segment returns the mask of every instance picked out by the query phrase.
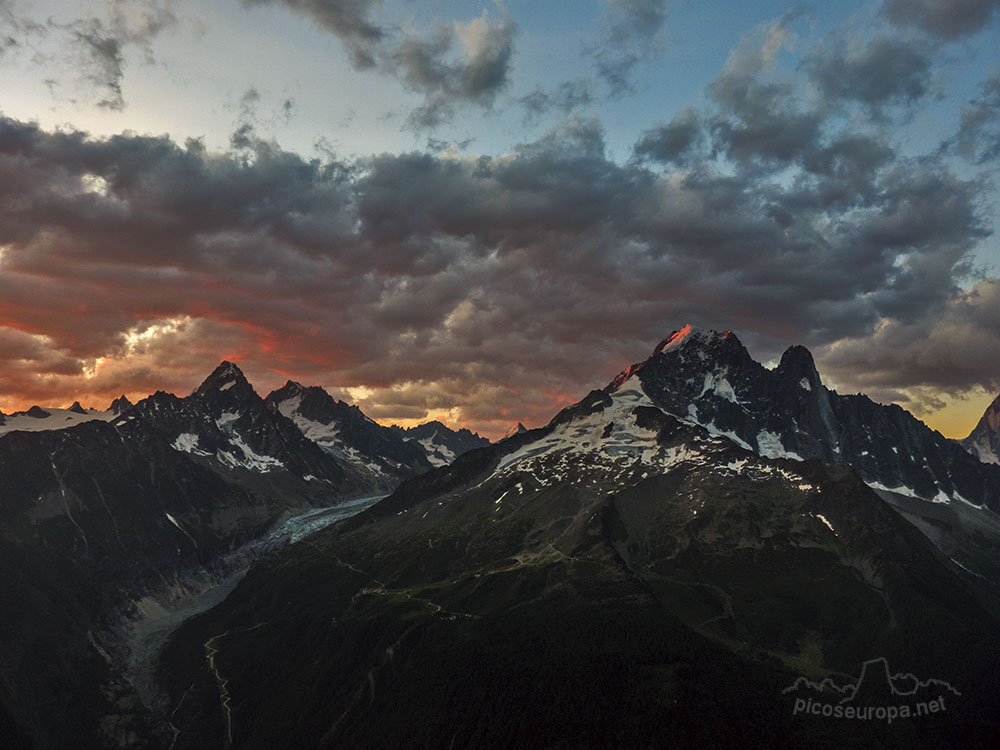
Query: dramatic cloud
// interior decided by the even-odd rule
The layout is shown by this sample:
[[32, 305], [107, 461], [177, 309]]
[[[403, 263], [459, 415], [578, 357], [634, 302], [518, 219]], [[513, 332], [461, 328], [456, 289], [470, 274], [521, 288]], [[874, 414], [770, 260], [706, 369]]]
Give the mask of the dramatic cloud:
[[679, 113], [666, 125], [656, 127], [644, 132], [634, 148], [634, 155], [641, 160], [655, 161], [667, 164], [685, 165], [700, 144], [703, 134], [703, 125], [699, 113], [687, 107]]
[[[756, 354], [771, 357], [790, 341], [825, 346], [891, 321], [903, 327], [952, 309], [971, 249], [984, 233], [978, 183], [961, 180], [941, 165], [901, 162], [876, 142], [846, 136], [814, 151], [824, 174], [798, 183], [722, 174], [703, 161], [682, 173], [658, 173], [608, 160], [601, 126], [577, 116], [501, 158], [389, 154], [356, 162], [307, 160], [251, 137], [247, 155], [211, 153], [195, 140], [182, 148], [167, 139], [124, 135], [104, 140], [0, 120], [0, 355], [27, 364], [6, 368], [5, 398], [110, 396], [130, 382], [188, 390], [224, 355], [241, 361], [263, 390], [289, 376], [351, 390], [365, 407], [385, 420], [439, 416], [497, 435], [519, 419], [536, 424], [606, 379], [682, 322], [755, 331]], [[824, 184], [862, 182], [849, 202], [824, 202]], [[885, 166], [867, 170], [855, 162], [873, 159]], [[150, 383], [161, 366], [169, 383]], [[925, 368], [922, 383], [939, 376]]]
[[953, 40], [979, 31], [990, 22], [1000, 5], [999, 0], [888, 0], [885, 7], [889, 18], [899, 25], [920, 28], [928, 33], [946, 40]]
[[[818, 353], [821, 364], [832, 376], [856, 384], [867, 392], [891, 400], [910, 400], [924, 412], [940, 405], [940, 394], [945, 393], [958, 397], [976, 386], [989, 393], [1000, 392], [1000, 373], [996, 368], [995, 354], [1000, 346], [1000, 280], [994, 278], [977, 283], [970, 292], [956, 293], [934, 318], [907, 322], [887, 318], [880, 322], [872, 336], [846, 338]], [[911, 397], [900, 392], [911, 388]]]
[[775, 58], [779, 51], [790, 44], [792, 37], [789, 27], [801, 14], [796, 11], [787, 14], [771, 23], [762, 25], [745, 35], [729, 57], [722, 71], [709, 85], [708, 92], [719, 109], [709, 123], [717, 149], [745, 168], [783, 168], [786, 163], [798, 160], [819, 141], [824, 115], [821, 111], [803, 109], [793, 78], [776, 71]]
[[361, 69], [376, 68], [396, 77], [408, 88], [424, 96], [424, 103], [409, 115], [408, 124], [417, 130], [432, 129], [453, 117], [457, 107], [471, 104], [488, 108], [508, 85], [516, 25], [500, 5], [500, 19], [491, 19], [486, 12], [471, 21], [442, 24], [423, 32], [410, 29], [400, 30], [377, 24], [371, 19], [371, 13], [382, 4], [365, 0], [242, 0], [244, 6], [250, 7], [268, 4], [281, 4], [308, 17], [341, 40], [350, 53], [354, 67]]
[[822, 95], [829, 99], [859, 102], [877, 113], [883, 105], [913, 103], [929, 91], [931, 65], [930, 50], [924, 45], [892, 37], [881, 36], [871, 40], [867, 44], [838, 42], [820, 53], [806, 58], [802, 64]]
[[[384, 65], [401, 79], [405, 85], [425, 96], [424, 104], [410, 115], [408, 123], [418, 129], [431, 129], [454, 116], [455, 106], [471, 103], [486, 107], [492, 106], [496, 96], [508, 86], [516, 24], [508, 17], [493, 22], [485, 14], [467, 23], [456, 22], [450, 26], [440, 26], [427, 38], [404, 36], [386, 56]], [[452, 52], [457, 46], [460, 52], [456, 57]]]
[[[664, 113], [662, 122], [637, 125], [629, 159], [627, 142], [601, 125], [610, 100], [576, 70], [511, 102], [508, 98], [517, 28], [505, 12], [417, 29], [388, 23], [381, 3], [290, 0], [279, 3], [342, 40], [355, 67], [394, 78], [419, 98], [407, 126], [424, 132], [472, 107], [492, 112], [509, 127], [561, 117], [543, 134], [504, 144], [501, 153], [465, 155], [470, 141], [446, 142], [422, 133], [430, 151], [345, 158], [323, 141], [314, 159], [283, 149], [265, 130], [296, 110], [282, 83], [261, 76], [279, 95], [242, 81], [219, 100], [231, 118], [228, 150], [132, 133], [103, 138], [0, 116], [0, 409], [83, 400], [100, 406], [123, 391], [134, 397], [159, 387], [188, 392], [222, 358], [238, 360], [262, 392], [290, 377], [334, 389], [383, 421], [438, 418], [498, 436], [515, 423], [537, 424], [647, 353], [660, 338], [685, 323], [737, 331], [759, 359], [775, 359], [790, 342], [813, 346], [825, 376], [843, 390], [864, 390], [927, 410], [976, 389], [996, 390], [997, 281], [980, 268], [994, 228], [992, 167], [999, 152], [1000, 84], [992, 73], [971, 101], [953, 103], [954, 120], [935, 120], [940, 135], [918, 131], [952, 61], [952, 46], [884, 23], [859, 34], [840, 29], [820, 40], [798, 38], [807, 21], [797, 10], [747, 32], [692, 106]], [[167, 4], [113, 2], [98, 20], [46, 25], [40, 34], [74, 36], [79, 75], [92, 77], [106, 108], [123, 106], [122, 76], [132, 52], [152, 53], [151, 41], [174, 23]], [[626, 94], [639, 61], [653, 53], [667, 22], [664, 2], [607, 1], [603, 45], [587, 52], [615, 96]]]

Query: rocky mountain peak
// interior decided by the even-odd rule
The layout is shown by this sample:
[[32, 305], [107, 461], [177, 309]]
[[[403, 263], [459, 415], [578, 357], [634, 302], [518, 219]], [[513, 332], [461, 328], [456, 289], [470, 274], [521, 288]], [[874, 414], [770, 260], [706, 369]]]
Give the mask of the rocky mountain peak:
[[1000, 395], [989, 406], [969, 436], [959, 442], [965, 449], [985, 463], [1000, 464]]
[[702, 349], [722, 349], [736, 347], [743, 350], [743, 345], [731, 330], [721, 332], [703, 329], [688, 324], [679, 330], [675, 330], [655, 347], [651, 355], [653, 357], [666, 352], [675, 351], [692, 347]]
[[133, 406], [129, 399], [123, 394], [111, 402], [108, 410], [116, 415], [120, 415], [120, 414]]
[[305, 394], [308, 388], [296, 381], [288, 379], [283, 385], [266, 396], [265, 402], [277, 404]]
[[80, 414], [86, 414], [87, 412], [82, 406], [78, 400], [77, 400], [70, 406], [68, 410], [75, 413]]
[[807, 390], [818, 390], [821, 385], [821, 380], [812, 355], [808, 349], [800, 345], [792, 345], [784, 352], [776, 371], [777, 376], [788, 383], [797, 384]]
[[979, 423], [985, 428], [994, 433], [1000, 432], [1000, 395], [988, 407]]
[[223, 361], [216, 368], [202, 383], [194, 392], [193, 395], [202, 396], [212, 392], [227, 393], [240, 400], [253, 397], [257, 394], [238, 366], [231, 361]]
[[674, 370], [681, 369], [701, 372], [716, 369], [730, 368], [735, 371], [757, 366], [737, 335], [730, 330], [720, 331], [701, 329], [689, 324], [673, 332], [656, 346], [647, 360], [632, 365], [620, 373], [604, 390], [609, 393], [614, 393], [627, 381], [635, 375], [643, 381], [653, 373], [663, 370]]

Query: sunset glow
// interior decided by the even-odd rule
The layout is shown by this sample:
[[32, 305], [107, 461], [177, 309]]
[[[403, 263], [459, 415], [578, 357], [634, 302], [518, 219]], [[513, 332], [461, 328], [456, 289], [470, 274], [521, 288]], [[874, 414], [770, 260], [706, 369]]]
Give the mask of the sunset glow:
[[734, 6], [637, 2], [463, 4], [361, 3], [330, 16], [331, 2], [148, 0], [138, 3], [41, 1], [0, 4], [5, 80], [0, 126], [0, 411], [80, 403], [102, 409], [122, 392], [134, 401], [159, 389], [188, 394], [222, 358], [237, 361], [262, 395], [289, 379], [322, 386], [383, 424], [413, 425], [433, 418], [498, 438], [520, 421], [533, 427], [612, 378], [684, 323], [736, 332], [760, 361], [776, 360], [791, 343], [809, 346], [828, 385], [902, 405], [952, 438], [966, 435], [1000, 388], [1000, 251], [994, 234], [1000, 110], [997, 14], [953, 11], [954, 25], [891, 0], [792, 10], [777, 2]]

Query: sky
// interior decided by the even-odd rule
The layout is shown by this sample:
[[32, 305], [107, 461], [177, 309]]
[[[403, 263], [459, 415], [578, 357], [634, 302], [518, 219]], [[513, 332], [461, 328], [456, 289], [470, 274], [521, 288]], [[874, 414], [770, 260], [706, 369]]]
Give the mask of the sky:
[[102, 408], [122, 392], [134, 400], [159, 389], [187, 394], [223, 359], [237, 361], [262, 395], [288, 378], [323, 386], [383, 423], [412, 424], [434, 418], [497, 438], [519, 422], [535, 427], [651, 352], [656, 343], [686, 324], [736, 332], [755, 358], [770, 364], [792, 343], [809, 346], [827, 386], [901, 405], [950, 437], [966, 436], [1000, 388], [1000, 240], [996, 237], [1000, 138], [1000, 0], [882, 0], [805, 4], [667, 0], [424, 0], [0, 0], [0, 411], [81, 403]]

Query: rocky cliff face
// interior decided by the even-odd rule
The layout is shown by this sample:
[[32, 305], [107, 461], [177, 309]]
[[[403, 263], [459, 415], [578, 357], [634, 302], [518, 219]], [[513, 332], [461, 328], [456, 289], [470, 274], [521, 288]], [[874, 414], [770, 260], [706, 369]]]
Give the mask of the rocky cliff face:
[[431, 469], [431, 465], [421, 447], [409, 443], [393, 430], [379, 425], [363, 414], [359, 408], [334, 399], [323, 389], [316, 387], [306, 387], [289, 380], [285, 385], [267, 396], [266, 404], [272, 412], [285, 416], [295, 424], [305, 437], [314, 442], [324, 451], [355, 470], [374, 486], [389, 491], [403, 480]]
[[646, 361], [632, 366], [607, 387], [610, 393], [629, 377], [637, 378], [648, 397], [658, 406], [680, 418], [701, 425], [713, 433], [725, 435], [758, 454], [770, 457], [813, 458], [849, 466], [872, 486], [936, 502], [965, 503], [1000, 510], [1000, 467], [984, 466], [954, 442], [932, 430], [897, 405], [880, 405], [861, 395], [843, 396], [823, 386], [808, 349], [795, 345], [786, 351], [776, 369], [768, 370], [752, 359], [734, 333], [701, 331], [687, 327], [665, 339]]
[[982, 417], [968, 437], [960, 441], [962, 446], [981, 461], [985, 463], [1000, 464], [1000, 396], [989, 405]]

